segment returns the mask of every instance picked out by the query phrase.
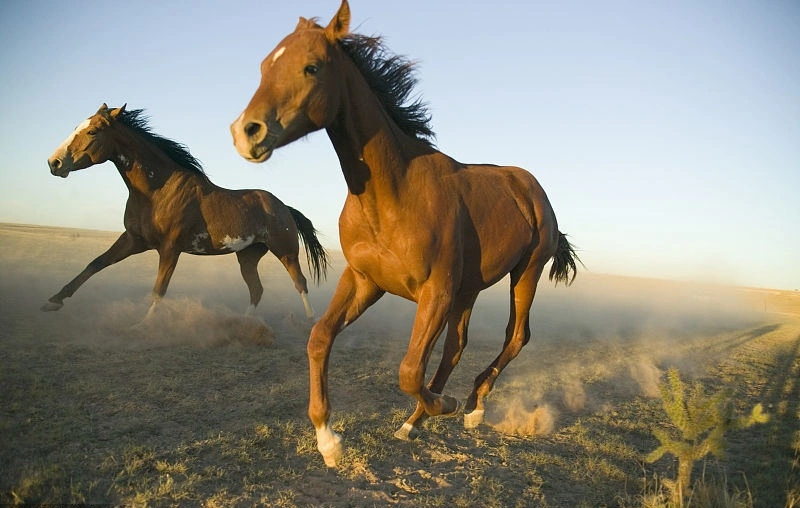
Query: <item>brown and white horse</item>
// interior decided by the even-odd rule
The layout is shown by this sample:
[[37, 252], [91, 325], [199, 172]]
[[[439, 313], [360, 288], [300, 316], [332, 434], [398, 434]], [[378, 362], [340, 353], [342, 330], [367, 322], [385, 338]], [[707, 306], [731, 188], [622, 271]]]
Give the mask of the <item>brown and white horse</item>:
[[[407, 104], [414, 85], [413, 67], [406, 59], [390, 54], [378, 38], [349, 33], [350, 10], [345, 0], [326, 28], [303, 18], [261, 63], [261, 83], [243, 113], [231, 126], [235, 147], [244, 158], [254, 162], [265, 162], [274, 150], [318, 129], [326, 130], [336, 152], [349, 190], [339, 222], [341, 244], [347, 263], [329, 307], [312, 329], [307, 348], [310, 371], [309, 416], [316, 430], [317, 444], [326, 464], [333, 467], [342, 453], [341, 437], [331, 430], [327, 366], [334, 338], [387, 291], [418, 303], [408, 350], [399, 367], [399, 387], [417, 400], [416, 410], [395, 435], [404, 439], [414, 439], [427, 416], [455, 414], [460, 406], [456, 399], [441, 393], [466, 344], [469, 318], [478, 293], [509, 274], [511, 310], [502, 351], [476, 379], [466, 403], [464, 425], [472, 428], [483, 420], [484, 401], [500, 373], [530, 339], [530, 310], [539, 279], [548, 261], [553, 260], [549, 278], [570, 284], [576, 273], [576, 255], [559, 228], [545, 191], [528, 171], [515, 167], [464, 164], [434, 149], [427, 111], [419, 101]], [[429, 383], [425, 384], [426, 368], [433, 346], [446, 326], [447, 330], [441, 362]]]
[[250, 294], [248, 313], [252, 313], [262, 297], [263, 289], [257, 270], [258, 261], [270, 250], [283, 263], [301, 297], [309, 320], [315, 315], [307, 296], [307, 282], [298, 261], [299, 246], [298, 235], [302, 238], [314, 278], [318, 280], [327, 270], [327, 254], [318, 240], [312, 223], [303, 215], [265, 190], [228, 190], [213, 184], [204, 173], [200, 164], [183, 145], [153, 133], [148, 126], [142, 110], [110, 109], [104, 103], [96, 113], [81, 123], [47, 161], [53, 175], [66, 177], [72, 172], [108, 161], [114, 163], [129, 191], [124, 218], [125, 231], [107, 251], [95, 259], [76, 277], [48, 300], [41, 310], [50, 311], [61, 309], [64, 299], [70, 296], [95, 273], [134, 254], [154, 249], [159, 253], [159, 266], [149, 315], [166, 291], [180, 254], [215, 255], [235, 253]]

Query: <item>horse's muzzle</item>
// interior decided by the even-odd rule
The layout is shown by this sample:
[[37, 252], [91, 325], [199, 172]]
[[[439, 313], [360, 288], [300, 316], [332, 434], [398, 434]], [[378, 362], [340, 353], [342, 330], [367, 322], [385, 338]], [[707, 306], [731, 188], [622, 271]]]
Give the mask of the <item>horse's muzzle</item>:
[[259, 120], [246, 120], [243, 113], [239, 118], [231, 124], [230, 129], [235, 147], [240, 156], [251, 162], [258, 163], [264, 162], [271, 156], [276, 144], [276, 136], [270, 134], [270, 128], [267, 123]]
[[48, 160], [48, 165], [50, 169], [51, 175], [58, 176], [64, 178], [68, 176], [69, 172], [69, 168], [65, 167], [62, 160], [60, 158], [52, 157]]

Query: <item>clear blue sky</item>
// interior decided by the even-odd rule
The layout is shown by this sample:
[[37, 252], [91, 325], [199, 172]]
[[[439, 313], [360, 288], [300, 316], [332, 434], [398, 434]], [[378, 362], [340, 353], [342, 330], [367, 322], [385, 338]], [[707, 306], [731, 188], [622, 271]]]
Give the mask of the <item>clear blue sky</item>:
[[[462, 161], [520, 165], [536, 175], [550, 196], [562, 229], [580, 249], [583, 260], [592, 272], [705, 281], [788, 289], [800, 286], [800, 1], [779, 0], [494, 2], [407, 0], [400, 2], [351, 1], [353, 30], [384, 36], [390, 49], [418, 61], [419, 95], [430, 104], [438, 148]], [[298, 16], [318, 16], [326, 24], [338, 7], [338, 0], [124, 1], [113, 0], [62, 2], [33, 0], [0, 2], [0, 221], [120, 231], [127, 192], [110, 162], [60, 179], [50, 175], [45, 160], [79, 122], [94, 113], [101, 103], [148, 109], [154, 131], [188, 145], [215, 182], [229, 188], [265, 188], [312, 218], [329, 247], [338, 248], [337, 219], [347, 191], [328, 138], [322, 131], [279, 151], [263, 166], [245, 162], [234, 151], [228, 127], [248, 102], [259, 81], [259, 62], [296, 24]]]

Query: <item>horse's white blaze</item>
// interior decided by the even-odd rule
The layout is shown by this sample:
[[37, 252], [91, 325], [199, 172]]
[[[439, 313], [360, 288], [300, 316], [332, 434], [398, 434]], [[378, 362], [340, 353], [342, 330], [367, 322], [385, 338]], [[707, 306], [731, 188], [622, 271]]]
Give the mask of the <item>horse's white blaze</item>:
[[54, 155], [60, 155], [64, 154], [76, 136], [89, 127], [90, 123], [90, 119], [86, 119], [74, 129], [74, 130], [62, 143], [59, 147], [55, 150]]
[[282, 56], [286, 49], [285, 45], [284, 47], [282, 47], [276, 51], [272, 59], [273, 64], [279, 58]]
[[222, 239], [222, 243], [224, 247], [234, 252], [242, 250], [252, 244], [255, 238], [255, 235], [251, 235], [245, 238], [237, 237], [234, 238], [228, 235], [227, 235]]

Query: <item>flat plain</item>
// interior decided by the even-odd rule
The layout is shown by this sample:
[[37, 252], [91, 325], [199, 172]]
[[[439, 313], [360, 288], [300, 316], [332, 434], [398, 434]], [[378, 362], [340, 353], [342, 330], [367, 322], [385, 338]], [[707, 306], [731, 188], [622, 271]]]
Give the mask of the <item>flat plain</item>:
[[[643, 458], [659, 445], [652, 429], [669, 427], [657, 387], [672, 366], [688, 381], [701, 383], [710, 390], [728, 387], [741, 414], [760, 402], [771, 416], [768, 423], [728, 434], [726, 457], [700, 460], [693, 476], [724, 485], [724, 489], [751, 506], [800, 506], [800, 292], [621, 277], [583, 271], [568, 289], [542, 280], [533, 308], [533, 339], [501, 376], [487, 402], [486, 423], [475, 430], [464, 430], [460, 417], [430, 419], [416, 442], [400, 442], [392, 437], [414, 406], [397, 387], [397, 368], [407, 345], [415, 306], [389, 294], [337, 338], [330, 361], [330, 382], [334, 428], [345, 436], [345, 455], [338, 469], [326, 469], [315, 448], [314, 433], [306, 416], [307, 388], [306, 340], [310, 329], [299, 298], [282, 266], [269, 253], [259, 266], [266, 293], [254, 317], [244, 317], [248, 296], [234, 256], [182, 256], [166, 297], [156, 314], [144, 323], [158, 261], [154, 251], [132, 257], [92, 277], [58, 312], [42, 313], [39, 307], [116, 239], [117, 233], [0, 223], [0, 504], [80, 503], [149, 506], [643, 506], [661, 491], [660, 479], [675, 477], [676, 461], [669, 455], [650, 465]], [[508, 286], [505, 280], [481, 294], [472, 319], [469, 344], [445, 391], [465, 399], [477, 374], [499, 353], [508, 312]], [[311, 288], [311, 301], [320, 314], [326, 307], [345, 261], [333, 251], [333, 268], [323, 285]], [[429, 367], [429, 374], [438, 362], [439, 344]]]

